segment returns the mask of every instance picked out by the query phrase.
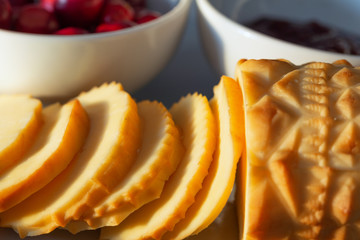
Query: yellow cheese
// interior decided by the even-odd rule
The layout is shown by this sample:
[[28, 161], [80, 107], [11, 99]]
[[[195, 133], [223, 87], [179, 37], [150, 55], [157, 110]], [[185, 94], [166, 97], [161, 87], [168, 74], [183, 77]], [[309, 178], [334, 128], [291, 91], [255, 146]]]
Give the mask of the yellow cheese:
[[148, 204], [134, 212], [118, 226], [114, 227], [106, 227], [102, 229], [100, 239], [125, 239], [127, 240], [159, 238], [167, 231], [171, 230], [177, 222], [184, 218], [186, 210], [194, 203], [195, 196], [200, 189], [203, 181], [207, 174], [215, 147], [216, 137], [215, 121], [207, 99], [201, 95], [195, 94], [184, 97], [171, 107], [170, 111], [176, 124], [180, 130], [185, 148], [184, 156], [175, 172], [166, 183], [160, 198]]
[[238, 183], [238, 204], [241, 239], [348, 239], [359, 239], [360, 205], [357, 200], [360, 196], [360, 179], [359, 174], [360, 160], [360, 114], [360, 70], [343, 61], [333, 64], [314, 62], [296, 66], [288, 62], [272, 60], [241, 60], [237, 67], [237, 78], [243, 91], [245, 111], [246, 156], [242, 158], [244, 172]]
[[213, 160], [210, 167], [208, 176], [204, 179], [203, 187], [197, 195], [194, 203], [187, 212], [185, 218], [176, 225], [173, 231], [169, 232], [164, 235], [163, 239], [183, 239], [193, 234], [197, 234], [201, 231], [209, 226], [216, 218], [224, 207], [231, 193], [234, 183], [237, 164], [241, 153], [244, 142], [244, 128], [238, 127], [243, 125], [243, 113], [242, 94], [239, 85], [233, 79], [226, 77], [222, 77], [220, 83], [214, 87], [214, 96], [210, 103], [218, 126], [218, 140]]
[[78, 219], [86, 209], [93, 207], [103, 198], [113, 191], [116, 186], [124, 177], [129, 170], [136, 155], [136, 151], [139, 146], [140, 126], [136, 103], [127, 93], [121, 90], [121, 86], [115, 84], [105, 85], [82, 94], [78, 98], [88, 114], [91, 124], [89, 134], [81, 152], [75, 157], [64, 171], [42, 189], [18, 205], [0, 215], [1, 226], [12, 227], [22, 237], [29, 235], [37, 235], [47, 233], [60, 226], [64, 228], [70, 220]]
[[145, 204], [160, 197], [165, 182], [174, 171], [183, 155], [183, 148], [177, 128], [174, 123], [170, 114], [162, 104], [157, 102], [143, 101], [138, 104], [139, 115], [143, 124], [143, 135], [141, 148], [134, 165], [126, 177], [114, 191], [111, 195], [98, 204], [95, 208], [88, 211], [82, 220], [70, 222], [67, 226], [67, 229], [74, 233], [84, 230], [98, 228], [104, 226], [113, 226], [117, 225], [121, 222], [131, 213]]
[[36, 138], [38, 132], [42, 124], [42, 117], [41, 113], [42, 109], [42, 105], [40, 101], [27, 95], [0, 95], [0, 170], [0, 174], [5, 172], [8, 169], [18, 163], [18, 162], [29, 149]]
[[4, 174], [0, 175], [0, 211], [4, 211], [14, 206], [32, 194], [40, 189], [48, 183], [62, 171], [63, 171], [76, 154], [80, 149], [85, 141], [89, 128], [89, 121], [86, 113], [77, 100], [70, 102], [62, 107], [58, 104], [51, 105], [45, 108], [43, 112], [44, 125], [41, 129], [37, 138], [32, 147], [22, 160]]

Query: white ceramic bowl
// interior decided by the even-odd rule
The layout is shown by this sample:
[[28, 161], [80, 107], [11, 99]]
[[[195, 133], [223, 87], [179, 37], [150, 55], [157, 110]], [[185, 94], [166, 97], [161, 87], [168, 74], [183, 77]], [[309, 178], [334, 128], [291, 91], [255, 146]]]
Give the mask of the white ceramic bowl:
[[165, 14], [153, 21], [120, 31], [105, 33], [70, 36], [62, 36], [27, 34], [4, 30], [0, 30], [0, 93], [28, 93], [37, 97], [57, 99], [70, 97], [101, 83], [114, 81], [121, 82], [126, 90], [132, 92], [145, 84], [161, 71], [170, 59], [175, 51], [181, 38], [192, 0], [148, 0], [149, 7]]
[[360, 1], [358, 0], [287, 0], [196, 0], [198, 9], [199, 29], [205, 52], [212, 66], [216, 69], [219, 74], [225, 74], [229, 76], [234, 76], [235, 66], [238, 60], [242, 58], [251, 59], [276, 59], [281, 58], [289, 60], [296, 64], [300, 64], [312, 61], [317, 61], [332, 62], [339, 59], [345, 59], [356, 66], [360, 66], [360, 56], [333, 53], [304, 47], [276, 39], [252, 30], [239, 23], [249, 22], [265, 15], [276, 17], [291, 19], [297, 21], [315, 20], [320, 21], [327, 25], [342, 29], [360, 36], [360, 28], [357, 26], [360, 21]]

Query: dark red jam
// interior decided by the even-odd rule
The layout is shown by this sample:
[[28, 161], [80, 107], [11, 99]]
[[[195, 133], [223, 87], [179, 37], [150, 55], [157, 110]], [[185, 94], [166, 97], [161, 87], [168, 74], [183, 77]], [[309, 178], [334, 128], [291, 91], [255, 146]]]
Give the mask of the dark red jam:
[[356, 36], [342, 32], [337, 29], [331, 28], [316, 21], [312, 21], [304, 23], [291, 22], [287, 20], [270, 18], [261, 18], [254, 21], [244, 24], [248, 27], [265, 34], [279, 39], [304, 46], [332, 52], [342, 53], [354, 55], [360, 55], [360, 38]]

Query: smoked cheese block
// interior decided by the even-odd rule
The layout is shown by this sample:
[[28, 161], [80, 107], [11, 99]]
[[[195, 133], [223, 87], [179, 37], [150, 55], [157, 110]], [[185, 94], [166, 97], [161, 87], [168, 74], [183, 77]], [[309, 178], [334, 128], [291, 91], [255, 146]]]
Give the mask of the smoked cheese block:
[[313, 62], [298, 66], [284, 60], [240, 60], [237, 66], [236, 77], [242, 89], [245, 112], [245, 125], [240, 127], [245, 129], [245, 147], [238, 173], [237, 192], [240, 239], [249, 240], [303, 240], [307, 239], [330, 240], [351, 240], [360, 239], [360, 85], [360, 68], [355, 68], [345, 61], [338, 61], [332, 64], [319, 62]]

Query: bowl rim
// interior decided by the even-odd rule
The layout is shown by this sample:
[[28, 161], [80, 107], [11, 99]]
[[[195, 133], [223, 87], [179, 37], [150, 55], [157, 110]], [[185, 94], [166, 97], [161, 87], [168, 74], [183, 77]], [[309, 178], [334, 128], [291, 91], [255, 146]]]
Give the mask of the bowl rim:
[[319, 54], [331, 56], [335, 56], [339, 59], [359, 59], [360, 55], [347, 54], [343, 53], [332, 52], [324, 50], [309, 47], [300, 45], [290, 42], [273, 37], [257, 31], [243, 25], [237, 22], [220, 11], [212, 4], [207, 0], [195, 0], [197, 4], [199, 11], [206, 11], [219, 18], [226, 23], [237, 32], [241, 32], [241, 34], [249, 36], [252, 38], [261, 40], [274, 42], [276, 44], [282, 44], [288, 47], [296, 48], [300, 51], [310, 51], [314, 52], [314, 54], [318, 53]]
[[66, 35], [44, 34], [39, 34], [19, 32], [11, 30], [4, 29], [0, 29], [0, 36], [3, 35], [26, 38], [35, 38], [45, 40], [82, 40], [80, 41], [86, 40], [97, 39], [102, 38], [124, 36], [122, 35], [133, 34], [142, 31], [145, 29], [150, 29], [156, 26], [162, 25], [166, 23], [169, 19], [176, 18], [176, 16], [187, 10], [187, 5], [188, 7], [193, 0], [178, 0], [175, 6], [165, 13], [158, 18], [148, 22], [144, 23], [128, 28], [116, 31], [98, 33], [94, 33], [75, 35]]

